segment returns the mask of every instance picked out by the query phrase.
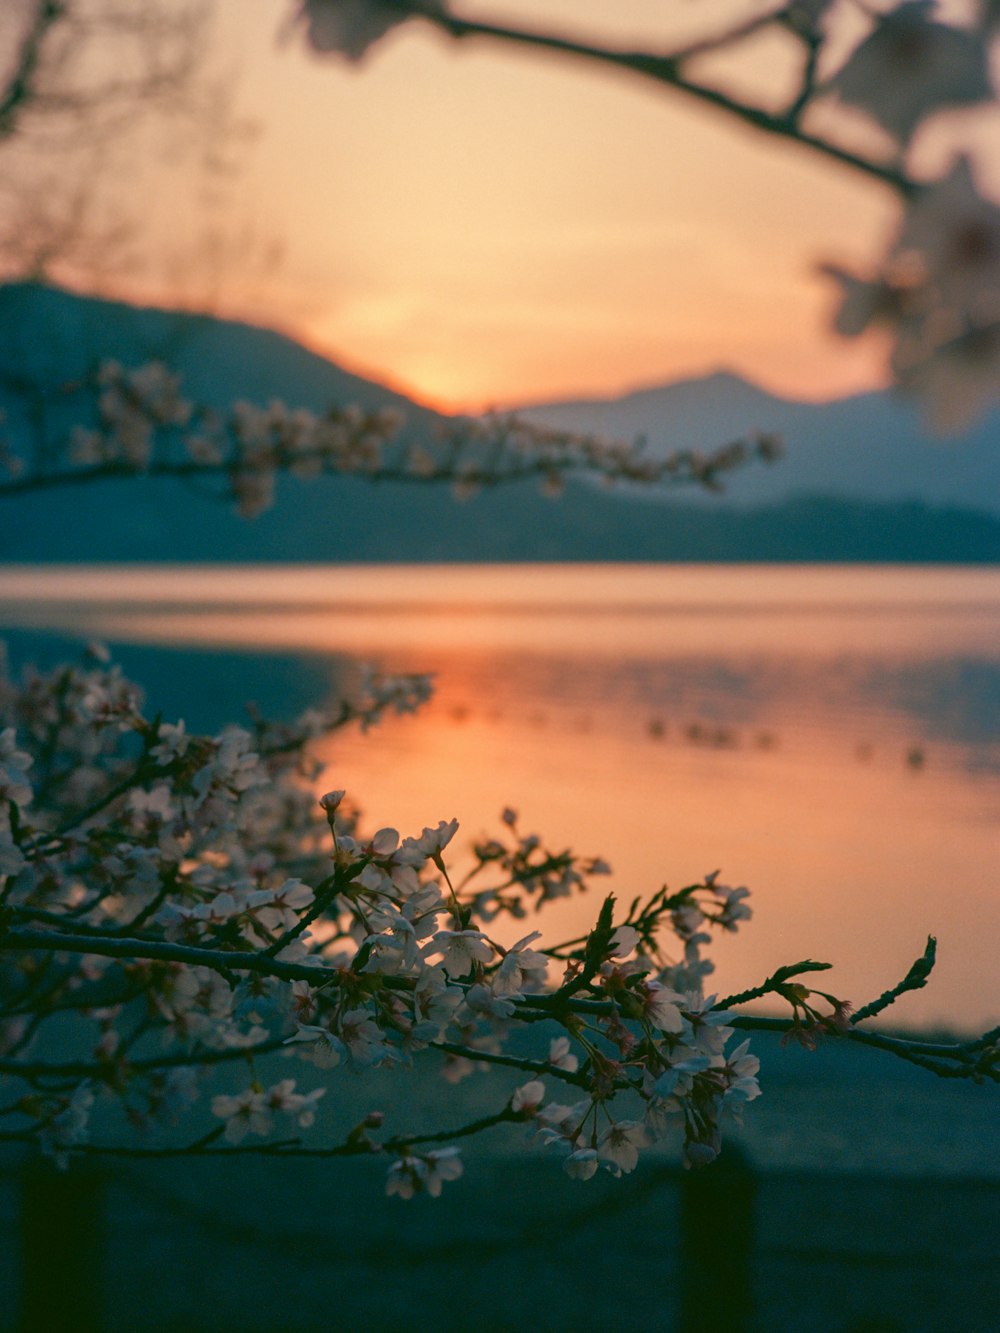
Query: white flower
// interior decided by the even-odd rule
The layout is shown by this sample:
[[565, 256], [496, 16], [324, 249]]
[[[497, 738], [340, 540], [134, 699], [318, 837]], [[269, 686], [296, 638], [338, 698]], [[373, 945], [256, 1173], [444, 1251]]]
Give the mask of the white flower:
[[719, 1147], [714, 1141], [690, 1140], [684, 1144], [684, 1167], [699, 1167], [709, 1165], [719, 1156]]
[[438, 952], [442, 955], [441, 964], [450, 975], [455, 978], [467, 975], [472, 969], [474, 963], [488, 963], [493, 955], [493, 948], [480, 932], [472, 930], [461, 931], [440, 931], [435, 934], [427, 950], [432, 953]]
[[516, 995], [527, 988], [543, 986], [546, 978], [548, 961], [545, 955], [526, 947], [541, 935], [536, 931], [519, 941], [509, 949], [493, 977], [492, 988], [496, 995]]
[[980, 194], [968, 159], [959, 156], [946, 176], [924, 187], [911, 202], [879, 272], [869, 282], [830, 267], [826, 271], [840, 283], [844, 296], [835, 326], [848, 337], [864, 331], [870, 324], [886, 325], [895, 338], [890, 364], [898, 384], [927, 401], [933, 426], [940, 430], [959, 430], [967, 425], [1000, 394], [1000, 207]]
[[600, 1139], [598, 1145], [598, 1156], [602, 1162], [608, 1164], [615, 1174], [630, 1173], [636, 1166], [639, 1154], [638, 1149], [648, 1143], [648, 1137], [644, 1126], [640, 1122], [623, 1120], [609, 1126]]
[[564, 1036], [551, 1039], [549, 1050], [549, 1063], [556, 1068], [569, 1072], [576, 1072], [579, 1063], [577, 1056], [571, 1053], [570, 1039]]
[[1000, 208], [980, 194], [968, 158], [960, 154], [946, 176], [921, 190], [908, 208], [889, 262], [918, 265], [937, 302], [966, 316], [988, 319], [1000, 318]]
[[345, 1050], [341, 1040], [324, 1027], [307, 1024], [299, 1024], [294, 1034], [286, 1039], [285, 1045], [296, 1044], [299, 1048], [298, 1054], [319, 1068], [330, 1068], [338, 1065]]
[[387, 1195], [397, 1195], [404, 1199], [409, 1199], [419, 1192], [425, 1192], [435, 1198], [440, 1196], [443, 1183], [457, 1179], [462, 1175], [463, 1167], [457, 1147], [450, 1147], [431, 1151], [421, 1156], [406, 1156], [398, 1159], [389, 1168], [386, 1189]]
[[462, 995], [459, 988], [449, 986], [443, 969], [438, 967], [425, 967], [414, 986], [414, 1018], [413, 1037], [420, 1041], [434, 1041], [440, 1039], [447, 1025], [462, 1002]]
[[753, 911], [744, 900], [750, 896], [750, 891], [745, 887], [732, 888], [713, 884], [714, 891], [724, 901], [718, 922], [724, 929], [735, 931], [739, 921], [752, 919]]
[[726, 1092], [726, 1099], [734, 1098], [738, 1101], [751, 1101], [762, 1093], [756, 1077], [761, 1063], [758, 1058], [749, 1054], [749, 1039], [733, 1050], [726, 1063], [726, 1070], [729, 1080], [729, 1085]]
[[[699, 938], [700, 942], [708, 942], [711, 937], [700, 933], [700, 928], [705, 919], [704, 915], [695, 902], [685, 902], [671, 913], [671, 921], [675, 932], [683, 939]], [[712, 877], [708, 877], [706, 883], [712, 883]]]
[[690, 993], [685, 996], [683, 1024], [685, 1046], [694, 1051], [698, 1051], [710, 1057], [720, 1056], [734, 1029], [726, 1025], [733, 1016], [730, 1012], [713, 1008], [717, 998], [714, 994], [704, 998], [698, 994]]
[[131, 792], [128, 799], [129, 808], [139, 815], [154, 815], [163, 822], [168, 822], [176, 817], [178, 812], [173, 802], [169, 786], [164, 783], [159, 783], [148, 791], [137, 789]]
[[277, 890], [260, 890], [250, 895], [248, 906], [261, 926], [274, 935], [279, 935], [295, 926], [300, 918], [300, 913], [312, 905], [314, 898], [313, 890], [299, 879], [289, 878]]
[[164, 723], [160, 725], [158, 733], [158, 743], [151, 751], [152, 756], [161, 764], [165, 765], [185, 753], [191, 740], [190, 736], [186, 734], [184, 721], [180, 721], [176, 725]]
[[480, 982], [471, 986], [465, 996], [466, 1005], [474, 1013], [487, 1015], [494, 1018], [503, 1019], [511, 1017], [516, 1009], [514, 1001], [506, 996], [498, 996], [492, 988]]
[[844, 337], [854, 337], [864, 333], [870, 326], [881, 324], [896, 325], [905, 319], [909, 297], [909, 289], [895, 285], [892, 281], [880, 277], [871, 281], [861, 278], [833, 264], [823, 264], [820, 271], [838, 284], [841, 290], [842, 298], [834, 320], [834, 329]]
[[266, 775], [260, 765], [258, 755], [253, 749], [253, 739], [247, 731], [240, 727], [228, 726], [213, 740], [214, 753], [207, 763], [195, 774], [192, 785], [198, 793], [201, 801], [207, 800], [213, 791], [223, 790], [233, 793], [239, 793], [266, 782]]
[[361, 1009], [355, 1009], [344, 1014], [340, 1021], [340, 1036], [352, 1060], [361, 1067], [369, 1067], [379, 1063], [390, 1054], [389, 1049], [383, 1042], [382, 1033], [368, 1011]]
[[295, 1093], [296, 1080], [285, 1079], [269, 1088], [266, 1094], [266, 1104], [273, 1110], [291, 1116], [301, 1128], [308, 1128], [314, 1123], [316, 1103], [325, 1095], [326, 1089], [321, 1087], [307, 1094]]
[[451, 842], [458, 830], [459, 824], [457, 818], [449, 821], [440, 821], [437, 827], [433, 829], [425, 827], [419, 838], [408, 838], [403, 847], [409, 849], [425, 858], [437, 859], [445, 847]]
[[588, 1097], [572, 1105], [549, 1103], [540, 1110], [538, 1119], [548, 1126], [550, 1132], [544, 1136], [549, 1142], [559, 1138], [573, 1138], [584, 1118], [590, 1110], [592, 1105]]
[[367, 972], [379, 972], [393, 976], [420, 967], [422, 959], [416, 944], [416, 937], [412, 924], [400, 914], [387, 910], [385, 914], [391, 921], [389, 934], [382, 933], [368, 936], [364, 942], [370, 949], [369, 959], [363, 970]]
[[516, 1089], [511, 1098], [511, 1110], [516, 1113], [523, 1113], [530, 1116], [536, 1114], [545, 1098], [545, 1084], [539, 1080], [532, 1080]]
[[264, 1092], [250, 1087], [240, 1094], [233, 1096], [221, 1094], [214, 1097], [212, 1103], [212, 1114], [227, 1121], [223, 1137], [232, 1144], [240, 1143], [249, 1133], [265, 1137], [272, 1128], [272, 1118]]
[[612, 934], [608, 951], [610, 956], [624, 958], [635, 949], [641, 938], [639, 933], [635, 928], [628, 926], [620, 926]]
[[185, 436], [184, 443], [185, 450], [192, 461], [209, 466], [217, 465], [223, 461], [224, 451], [221, 442], [203, 433], [196, 433]]
[[961, 432], [969, 428], [983, 411], [994, 405], [1000, 395], [1000, 320], [989, 327], [971, 330], [938, 347], [922, 362], [907, 365], [897, 370], [900, 385], [924, 399], [932, 427], [943, 433]]
[[428, 1171], [424, 1188], [433, 1197], [438, 1197], [441, 1191], [442, 1183], [458, 1179], [463, 1174], [463, 1165], [460, 1158], [460, 1150], [455, 1147], [433, 1150], [425, 1155]]
[[976, 35], [935, 21], [931, 0], [911, 0], [879, 18], [873, 31], [855, 50], [828, 86], [843, 102], [862, 108], [901, 143], [906, 144], [923, 118], [942, 107], [966, 105], [993, 100], [985, 45]]
[[590, 1148], [582, 1148], [571, 1153], [564, 1159], [563, 1169], [571, 1179], [585, 1180], [590, 1179], [597, 1172], [599, 1164], [597, 1150]]
[[641, 987], [638, 993], [643, 996], [643, 1005], [645, 1017], [656, 1027], [663, 1031], [674, 1033], [682, 1032], [683, 1020], [679, 1006], [684, 1000], [684, 996], [674, 991], [668, 990], [655, 981], [648, 981]]
[[687, 1056], [673, 1060], [668, 1069], [658, 1076], [653, 1084], [653, 1090], [657, 1099], [664, 1100], [671, 1097], [684, 1097], [690, 1092], [694, 1075], [712, 1067], [712, 1059], [707, 1053], [692, 1053]]
[[372, 854], [382, 857], [391, 856], [396, 850], [399, 844], [399, 832], [392, 828], [384, 828], [377, 831], [369, 843]]

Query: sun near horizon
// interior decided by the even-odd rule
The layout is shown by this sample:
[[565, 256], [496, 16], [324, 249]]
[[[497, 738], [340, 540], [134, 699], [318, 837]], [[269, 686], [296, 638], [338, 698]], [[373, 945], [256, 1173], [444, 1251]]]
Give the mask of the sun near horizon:
[[[352, 372], [380, 381], [426, 405], [448, 413], [617, 394], [727, 369], [782, 397], [820, 401], [884, 385], [883, 352], [877, 341], [838, 339], [829, 328], [836, 293], [818, 269], [824, 259], [860, 269], [875, 257], [895, 214], [890, 194], [790, 144], [775, 143], [635, 76], [477, 42], [455, 44], [418, 23], [403, 27], [373, 49], [359, 68], [310, 54], [297, 34], [280, 33], [283, 7], [218, 0], [213, 59], [235, 73], [236, 111], [257, 123], [259, 135], [220, 212], [190, 166], [148, 156], [134, 179], [115, 181], [115, 193], [141, 212], [148, 260], [136, 271], [61, 276], [70, 286], [140, 303], [210, 311], [284, 332]], [[637, 38], [664, 49], [675, 32], [655, 0], [631, 0], [609, 19], [598, 0], [550, 0], [527, 7], [536, 25], [571, 30], [602, 22], [609, 40]], [[247, 262], [239, 246], [244, 238], [284, 256], [274, 267]], [[764, 50], [756, 74], [780, 74], [782, 53]]]

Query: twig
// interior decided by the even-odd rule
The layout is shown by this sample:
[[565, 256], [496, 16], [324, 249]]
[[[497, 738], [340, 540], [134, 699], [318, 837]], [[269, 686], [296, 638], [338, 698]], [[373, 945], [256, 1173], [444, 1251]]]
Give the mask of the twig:
[[851, 1019], [853, 1025], [880, 1013], [893, 1004], [898, 997], [908, 991], [920, 989], [925, 986], [936, 962], [936, 937], [928, 936], [924, 952], [912, 965], [905, 977], [893, 988], [882, 993], [880, 997], [855, 1012]]

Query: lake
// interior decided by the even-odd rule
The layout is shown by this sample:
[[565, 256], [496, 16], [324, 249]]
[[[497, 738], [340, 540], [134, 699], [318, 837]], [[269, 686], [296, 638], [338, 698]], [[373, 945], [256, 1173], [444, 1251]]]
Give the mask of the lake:
[[[519, 810], [522, 830], [611, 861], [615, 876], [595, 883], [627, 902], [666, 883], [678, 888], [714, 871], [753, 890], [754, 921], [715, 948], [720, 990], [752, 985], [781, 964], [812, 956], [837, 964], [822, 985], [860, 1005], [898, 981], [932, 932], [939, 938], [939, 965], [932, 984], [891, 1011], [896, 1025], [972, 1028], [1000, 1021], [1000, 821], [1000, 572], [980, 567], [502, 566], [5, 568], [0, 573], [0, 615], [13, 659], [53, 660], [73, 637], [104, 639], [148, 688], [150, 706], [204, 727], [236, 719], [248, 698], [284, 716], [354, 683], [363, 662], [389, 670], [436, 672], [436, 699], [417, 716], [389, 720], [365, 736], [344, 733], [323, 744], [328, 768], [317, 787], [346, 787], [376, 826], [392, 824], [406, 834], [455, 815], [465, 840], [497, 831], [504, 805]], [[580, 898], [552, 905], [538, 924], [558, 935], [579, 933], [597, 913], [598, 901]]]

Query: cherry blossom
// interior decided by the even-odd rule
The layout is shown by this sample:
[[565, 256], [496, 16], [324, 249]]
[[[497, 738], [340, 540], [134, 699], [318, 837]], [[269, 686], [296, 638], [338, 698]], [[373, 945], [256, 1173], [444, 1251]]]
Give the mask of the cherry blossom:
[[986, 49], [976, 34], [936, 21], [932, 0], [910, 0], [877, 17], [875, 27], [828, 84], [843, 102], [862, 108], [901, 143], [907, 143], [924, 119], [941, 108], [972, 105], [993, 99]]
[[549, 1046], [549, 1063], [555, 1068], [575, 1073], [579, 1066], [579, 1059], [571, 1050], [571, 1044], [568, 1037], [564, 1036], [552, 1039]]
[[631, 1173], [639, 1162], [639, 1148], [648, 1144], [648, 1136], [645, 1126], [640, 1122], [623, 1120], [609, 1126], [601, 1136], [597, 1149], [597, 1156], [600, 1162], [616, 1174]]
[[666, 988], [656, 981], [649, 981], [644, 985], [642, 997], [642, 1006], [644, 1014], [653, 1025], [663, 1031], [678, 1033], [683, 1029], [683, 1019], [679, 1005], [683, 1002], [684, 997], [678, 993]]
[[511, 1109], [514, 1113], [532, 1117], [541, 1106], [545, 1097], [545, 1085], [539, 1080], [533, 1080], [516, 1089], [511, 1099]]
[[1000, 207], [979, 192], [970, 160], [960, 155], [945, 176], [920, 188], [906, 210], [879, 272], [867, 281], [831, 266], [826, 270], [841, 286], [843, 298], [837, 318], [837, 329], [851, 337], [872, 326], [887, 327], [894, 335], [891, 365], [899, 384], [927, 400], [933, 424], [940, 430], [964, 428], [996, 397], [1000, 314]]
[[960, 318], [979, 322], [1000, 319], [1000, 207], [980, 194], [969, 158], [959, 155], [947, 175], [921, 189], [906, 212], [889, 259], [889, 265], [902, 271], [915, 271], [940, 305], [959, 314]]
[[596, 1174], [600, 1164], [597, 1150], [592, 1148], [577, 1149], [566, 1156], [563, 1162], [563, 1169], [570, 1178], [580, 1180], [589, 1180]]
[[436, 933], [431, 943], [431, 953], [439, 953], [441, 957], [441, 965], [453, 978], [468, 975], [476, 964], [488, 963], [493, 957], [493, 947], [478, 930], [464, 930], [456, 931], [444, 930]]
[[299, 16], [306, 26], [306, 39], [314, 51], [320, 54], [337, 54], [352, 62], [360, 62], [371, 47], [408, 16], [388, 4], [382, 4], [375, 0], [303, 0]]
[[296, 1043], [296, 1054], [322, 1069], [331, 1068], [339, 1064], [345, 1052], [344, 1043], [326, 1028], [317, 1025], [299, 1024], [295, 1033], [286, 1039], [286, 1044]]
[[214, 1115], [226, 1121], [224, 1136], [228, 1143], [239, 1144], [249, 1133], [264, 1137], [271, 1131], [273, 1120], [264, 1090], [251, 1087], [236, 1095], [219, 1094], [212, 1100], [212, 1111]]
[[544, 986], [548, 964], [547, 956], [527, 947], [541, 936], [541, 932], [533, 932], [506, 950], [492, 981], [493, 991], [499, 995], [516, 994], [527, 988]]
[[907, 360], [897, 370], [901, 384], [926, 402], [932, 427], [942, 433], [958, 433], [971, 427], [986, 409], [995, 408], [1000, 377], [1000, 321], [988, 326], [967, 331], [933, 349], [922, 362]]
[[458, 1179], [464, 1172], [457, 1147], [433, 1150], [420, 1156], [402, 1156], [390, 1166], [386, 1186], [386, 1194], [397, 1195], [403, 1199], [411, 1199], [416, 1193], [425, 1192], [435, 1198], [440, 1196], [444, 1183]]

